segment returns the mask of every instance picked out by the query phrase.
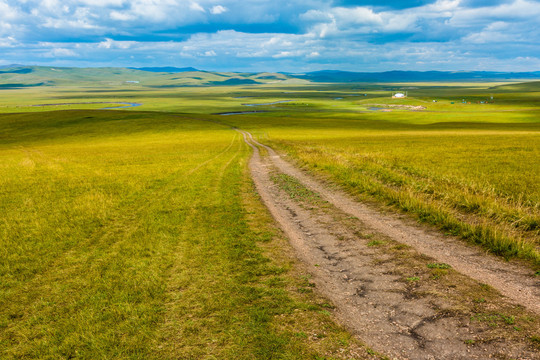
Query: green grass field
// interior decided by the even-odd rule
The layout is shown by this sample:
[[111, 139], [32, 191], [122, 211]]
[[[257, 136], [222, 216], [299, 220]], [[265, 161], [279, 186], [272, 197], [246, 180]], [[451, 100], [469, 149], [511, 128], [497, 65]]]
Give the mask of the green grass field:
[[[0, 116], [2, 138], [0, 148], [1, 209], [0, 232], [0, 358], [5, 359], [38, 358], [85, 358], [100, 359], [123, 358], [195, 359], [206, 358], [310, 358], [337, 348], [360, 346], [333, 323], [315, 297], [287, 289], [306, 286], [287, 258], [271, 251], [277, 239], [268, 216], [258, 203], [246, 172], [247, 147], [236, 132], [224, 126], [168, 114], [84, 111], [14, 114]], [[326, 332], [326, 337], [314, 345], [303, 335], [319, 331], [321, 326]]]
[[[1, 359], [46, 358], [138, 359], [142, 358], [321, 359], [341, 349], [360, 349], [367, 359], [370, 353], [330, 320], [323, 304], [311, 291], [307, 280], [282, 249], [287, 246], [257, 198], [246, 170], [250, 151], [232, 125], [247, 129], [260, 139], [282, 151], [307, 169], [341, 186], [362, 199], [393, 207], [505, 257], [523, 259], [536, 271], [539, 265], [540, 181], [540, 89], [537, 82], [523, 85], [479, 84], [414, 84], [408, 99], [391, 99], [385, 85], [263, 85], [244, 87], [151, 88], [139, 87], [66, 88], [56, 87], [0, 90], [0, 353]], [[140, 102], [142, 107], [104, 111], [99, 104], [32, 107], [27, 105], [109, 101]], [[421, 105], [427, 108], [419, 112], [395, 107], [387, 113], [368, 109], [392, 105]], [[221, 116], [214, 113], [261, 110], [255, 114]], [[249, 107], [241, 104], [267, 103], [283, 99], [291, 102]], [[323, 328], [325, 335], [314, 342], [312, 334]], [[494, 95], [494, 103], [475, 103]]]
[[[469, 88], [455, 89], [451, 98], [449, 89], [433, 89], [431, 98], [437, 98], [437, 103], [430, 102], [426, 90], [418, 91], [418, 98], [396, 99], [386, 98], [356, 100], [333, 112], [329, 100], [324, 107], [317, 100], [300, 104], [287, 103], [274, 113], [248, 114], [225, 119], [230, 123], [250, 130], [259, 136], [262, 140], [287, 153], [301, 165], [340, 185], [363, 200], [372, 200], [412, 214], [422, 221], [438, 226], [446, 233], [459, 236], [507, 258], [517, 257], [527, 260], [537, 269], [540, 264], [540, 113], [537, 82], [528, 86], [499, 86], [500, 95], [490, 86], [489, 93]], [[456, 104], [456, 98], [485, 98], [494, 95], [495, 102], [488, 104]], [[385, 104], [391, 112], [361, 111], [368, 103]], [[410, 111], [405, 108], [388, 107], [393, 105], [422, 105], [426, 110]], [[529, 89], [529, 92], [508, 94], [515, 89]], [[356, 113], [350, 110], [351, 104], [357, 108]]]

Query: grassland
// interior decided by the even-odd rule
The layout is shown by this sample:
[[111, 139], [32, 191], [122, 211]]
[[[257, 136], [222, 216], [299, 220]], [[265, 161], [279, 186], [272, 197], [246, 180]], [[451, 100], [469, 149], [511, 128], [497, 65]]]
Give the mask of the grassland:
[[[480, 244], [496, 254], [527, 259], [538, 267], [539, 229], [540, 215], [538, 126], [540, 111], [540, 82], [518, 84], [496, 83], [445, 84], [354, 84], [338, 85], [324, 84], [298, 85], [268, 84], [263, 86], [199, 87], [168, 90], [143, 87], [87, 89], [60, 88], [5, 90], [6, 98], [0, 105], [0, 112], [15, 111], [45, 111], [38, 107], [20, 106], [41, 103], [135, 101], [144, 104], [138, 110], [182, 113], [199, 118], [225, 112], [260, 111], [260, 113], [231, 116], [211, 116], [213, 121], [248, 129], [294, 157], [302, 164], [338, 183], [360, 197], [391, 205], [439, 227], [447, 232]], [[390, 99], [391, 90], [405, 89], [411, 95], [405, 99]], [[59, 105], [58, 110], [73, 107], [100, 108], [98, 104]], [[249, 107], [245, 104], [269, 103], [281, 100], [291, 100], [285, 103]], [[16, 102], [10, 95], [23, 93], [29, 95]], [[410, 111], [410, 106], [423, 106], [423, 110]], [[392, 111], [373, 111], [386, 108]]]
[[[460, 236], [469, 241], [480, 244], [493, 253], [507, 257], [519, 257], [531, 261], [535, 268], [540, 265], [540, 191], [540, 158], [538, 112], [538, 86], [534, 83], [526, 87], [522, 85], [516, 88], [530, 92], [508, 94], [508, 87], [503, 86], [482, 92], [478, 89], [447, 89], [431, 91], [431, 98], [426, 90], [418, 90], [418, 97], [400, 100], [380, 97], [356, 100], [334, 113], [327, 107], [323, 107], [315, 101], [307, 103], [311, 114], [299, 114], [300, 106], [280, 117], [267, 113], [237, 117], [232, 121], [238, 126], [249, 128], [265, 141], [289, 154], [302, 165], [341, 185], [363, 200], [373, 200], [415, 215], [419, 220], [439, 226], [447, 233]], [[495, 102], [488, 104], [456, 104], [458, 98], [479, 99], [490, 98], [496, 89], [503, 89], [502, 94], [495, 94]], [[390, 108], [391, 112], [351, 112], [349, 106], [364, 107], [371, 103]], [[419, 111], [387, 107], [390, 105], [420, 105], [425, 105], [425, 110]], [[436, 104], [429, 99], [437, 99]]]
[[[247, 176], [245, 162], [249, 152], [238, 134], [227, 127], [168, 114], [85, 110], [0, 115], [0, 198], [0, 358], [5, 359], [37, 358], [140, 359], [261, 358], [315, 358], [339, 349], [358, 349], [368, 358], [368, 352], [329, 319], [322, 301], [311, 294], [309, 283], [287, 257], [275, 250], [281, 239], [270, 226], [271, 220], [258, 202]], [[315, 342], [311, 338], [316, 332], [321, 335]]]
[[[0, 114], [0, 358], [261, 358], [323, 358], [356, 351], [367, 358], [368, 352], [328, 318], [324, 303], [313, 294], [308, 280], [283, 252], [285, 245], [256, 197], [245, 169], [249, 151], [231, 125], [248, 129], [263, 141], [286, 153], [299, 164], [363, 199], [398, 209], [503, 256], [522, 258], [539, 271], [540, 173], [540, 87], [535, 83], [520, 85], [478, 84], [318, 85], [271, 84], [252, 86], [156, 88], [142, 86], [48, 87], [0, 90]], [[117, 101], [142, 103], [142, 107], [100, 112], [101, 104], [59, 105], [54, 108], [28, 106], [37, 104]], [[423, 105], [422, 112], [397, 107], [388, 112], [368, 110], [389, 105]], [[390, 99], [390, 91], [411, 86], [407, 100]], [[265, 111], [254, 114], [223, 116], [211, 114], [250, 110]], [[287, 103], [250, 107], [243, 105], [278, 101], [293, 100]], [[494, 103], [478, 104], [493, 96]]]

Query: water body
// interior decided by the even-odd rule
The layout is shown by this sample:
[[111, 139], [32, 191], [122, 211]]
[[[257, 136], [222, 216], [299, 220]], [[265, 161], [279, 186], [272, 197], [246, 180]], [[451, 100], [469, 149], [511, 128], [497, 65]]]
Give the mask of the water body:
[[277, 104], [290, 102], [294, 100], [281, 100], [283, 101], [279, 101], [267, 103], [251, 104], [241, 104], [244, 106], [262, 106], [273, 105]]
[[367, 110], [374, 111], [389, 110], [388, 108], [371, 107], [370, 107], [368, 108], [367, 109]]
[[342, 97], [336, 97], [338, 98], [334, 98], [334, 100], [341, 100], [344, 98]]
[[119, 104], [120, 106], [109, 107], [101, 108], [100, 110], [116, 109], [123, 108], [133, 107], [137, 107], [142, 105], [142, 103], [121, 102], [115, 102], [111, 104]]
[[247, 114], [258, 113], [267, 112], [265, 111], [244, 111], [240, 112], [236, 112], [218, 113], [214, 115], [218, 115], [227, 116], [230, 115], [238, 115]]
[[108, 107], [102, 108], [99, 110], [111, 109], [124, 108], [131, 107], [135, 107], [143, 105], [142, 103], [120, 102], [77, 102], [73, 103], [62, 103], [40, 104], [32, 105], [30, 106], [37, 107], [55, 106], [76, 105], [101, 104], [117, 104], [121, 106]]

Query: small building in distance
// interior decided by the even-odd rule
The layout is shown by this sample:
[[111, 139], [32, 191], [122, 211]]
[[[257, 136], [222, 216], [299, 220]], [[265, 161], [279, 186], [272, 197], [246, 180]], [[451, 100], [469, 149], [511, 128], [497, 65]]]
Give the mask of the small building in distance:
[[395, 92], [397, 93], [393, 93], [392, 98], [403, 98], [407, 97], [407, 93], [399, 92]]

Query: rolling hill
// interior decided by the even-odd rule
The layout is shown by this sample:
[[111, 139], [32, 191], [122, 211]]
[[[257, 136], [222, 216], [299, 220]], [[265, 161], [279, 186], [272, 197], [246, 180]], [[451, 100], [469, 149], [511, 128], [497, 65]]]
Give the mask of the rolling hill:
[[174, 67], [157, 67], [127, 68], [117, 67], [95, 68], [58, 67], [38, 66], [8, 65], [0, 67], [0, 88], [36, 87], [41, 86], [118, 86], [123, 85], [130, 86], [167, 87], [232, 85], [250, 85], [285, 82], [304, 83], [359, 83], [374, 82], [379, 83], [402, 82], [458, 81], [503, 81], [540, 79], [540, 72], [468, 72], [464, 71], [452, 72], [430, 71], [423, 72], [411, 71], [393, 71], [372, 73], [329, 70], [299, 74], [262, 72], [258, 73], [218, 72], [204, 71], [189, 67], [180, 68]]

